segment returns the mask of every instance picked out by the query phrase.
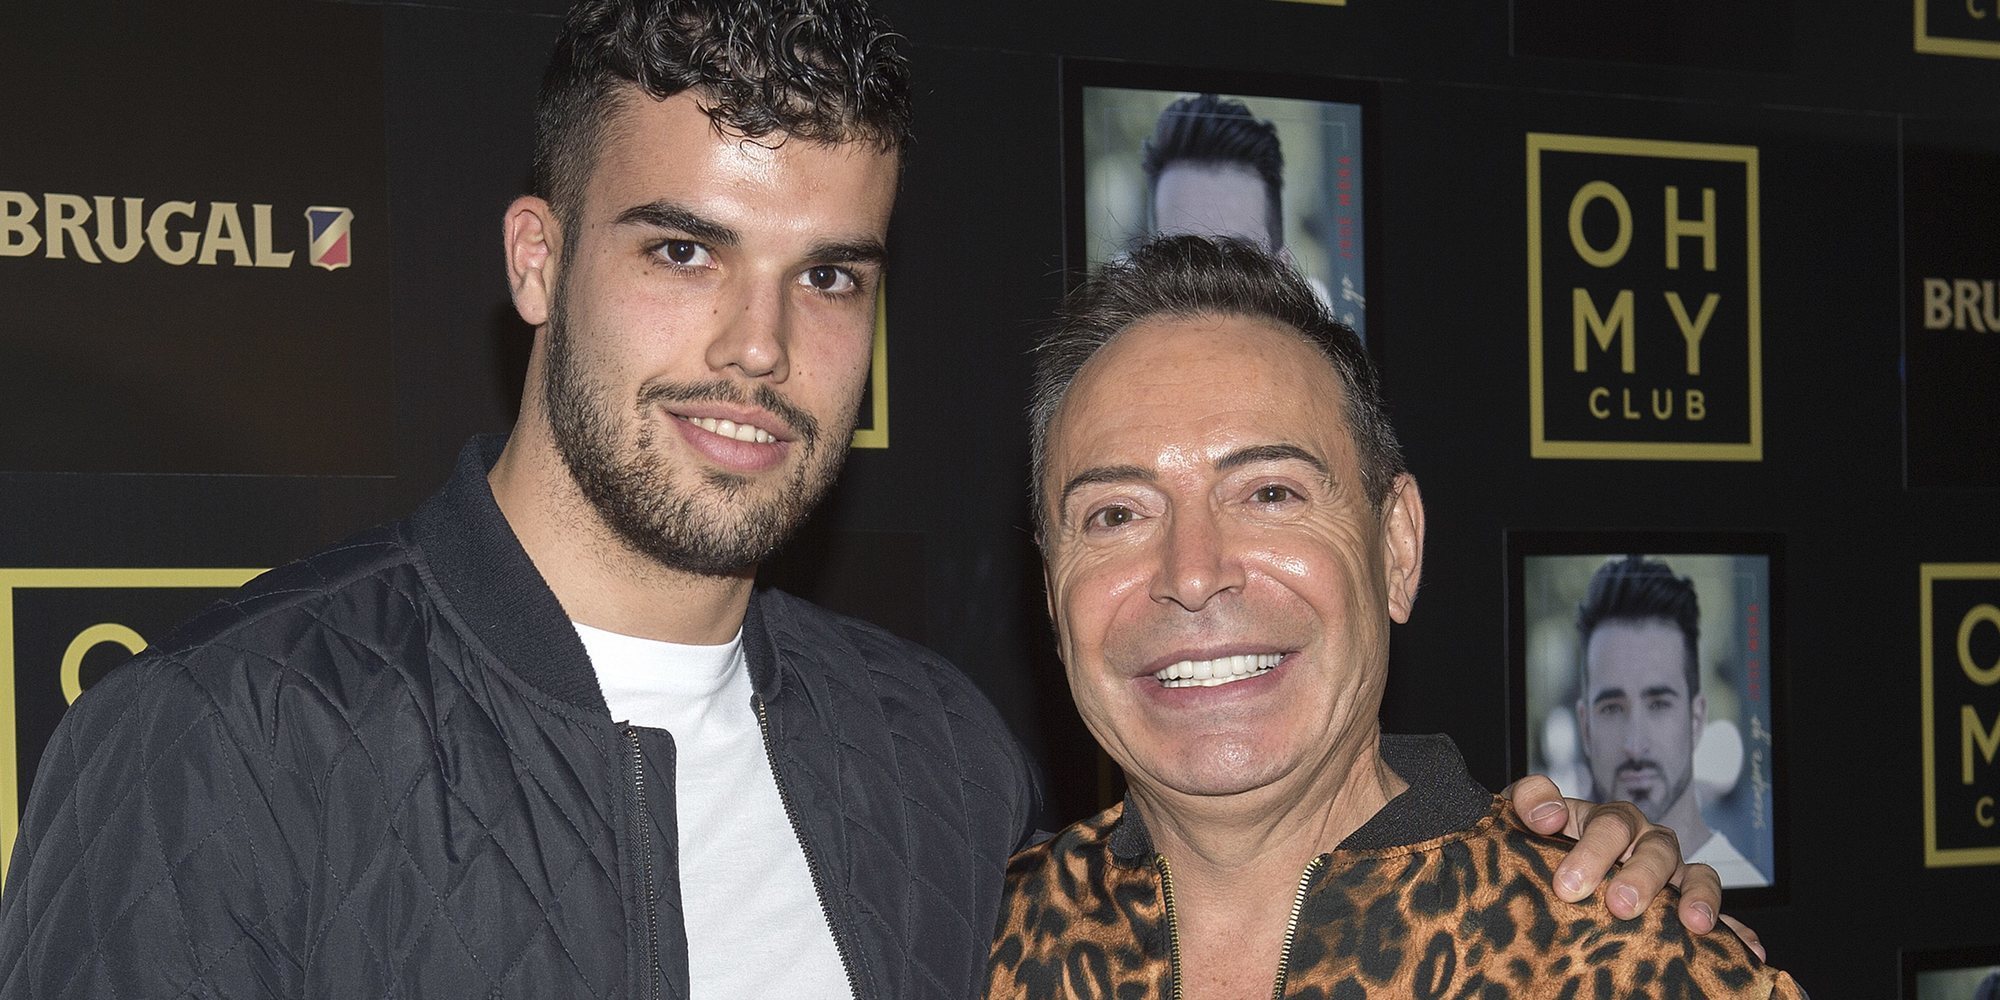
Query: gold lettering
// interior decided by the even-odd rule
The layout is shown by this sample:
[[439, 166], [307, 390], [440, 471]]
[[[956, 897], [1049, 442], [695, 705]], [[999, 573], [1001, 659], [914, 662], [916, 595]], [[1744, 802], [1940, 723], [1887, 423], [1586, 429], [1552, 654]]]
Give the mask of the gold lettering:
[[1995, 826], [1995, 819], [1994, 810], [1995, 800], [1993, 796], [1984, 796], [1977, 801], [1974, 808], [1976, 822], [1982, 827], [1991, 828]]
[[[1617, 263], [1627, 253], [1632, 235], [1632, 218], [1629, 204], [1619, 189], [1606, 181], [1592, 181], [1582, 186], [1572, 200], [1568, 217], [1568, 227], [1573, 246], [1579, 256], [1594, 267], [1607, 268]], [[1600, 197], [1610, 202], [1618, 218], [1617, 234], [1611, 246], [1605, 250], [1599, 250], [1591, 246], [1586, 239], [1582, 227], [1583, 216], [1590, 203]]]
[[114, 231], [116, 220], [113, 197], [97, 195], [94, 199], [96, 224], [96, 245], [106, 258], [114, 263], [127, 263], [134, 259], [143, 247], [144, 241], [142, 227], [143, 199], [127, 197], [123, 199], [124, 215], [124, 227], [127, 237], [125, 244], [117, 242]]
[[1578, 287], [1573, 290], [1573, 367], [1576, 372], [1588, 371], [1587, 339], [1594, 337], [1600, 350], [1610, 351], [1614, 337], [1621, 339], [1621, 371], [1630, 374], [1636, 370], [1634, 326], [1634, 292], [1628, 289], [1619, 292], [1608, 317], [1600, 314], [1586, 289]]
[[295, 251], [276, 253], [272, 252], [271, 228], [272, 206], [268, 204], [253, 204], [253, 229], [255, 249], [255, 266], [265, 268], [285, 268], [291, 266]]
[[1685, 397], [1685, 408], [1687, 419], [1691, 421], [1700, 421], [1705, 419], [1705, 395], [1703, 391], [1698, 389], [1687, 389]]
[[1924, 325], [1926, 329], [1943, 329], [1951, 326], [1951, 284], [1942, 278], [1925, 278], [1923, 282], [1925, 306]]
[[236, 204], [231, 202], [214, 202], [211, 206], [198, 264], [212, 265], [217, 263], [219, 252], [226, 250], [232, 254], [235, 266], [254, 266], [254, 261], [243, 231]]
[[2000, 302], [1996, 302], [1995, 283], [1991, 278], [1980, 282], [1983, 295], [1983, 318], [1989, 332], [2000, 332], [2000, 311], [1996, 311], [1996, 307]]
[[1977, 6], [1977, 0], [1965, 0], [1965, 7], [1969, 15], [1975, 20], [1984, 19], [1986, 16], [1986, 12]]
[[1986, 764], [1991, 765], [2000, 749], [2000, 713], [1996, 713], [1994, 726], [1989, 730], [1981, 722], [1973, 704], [1962, 705], [1961, 716], [1962, 738], [1962, 784], [1974, 785], [1974, 755], [1975, 743]]
[[1601, 403], [1608, 398], [1609, 392], [1608, 388], [1599, 387], [1590, 391], [1588, 404], [1590, 411], [1597, 419], [1608, 419], [1610, 412], [1608, 407], [1600, 407]]
[[1955, 295], [1956, 317], [1954, 325], [1956, 329], [1963, 330], [1969, 328], [1978, 332], [1989, 332], [1981, 321], [1979, 306], [1980, 288], [1978, 282], [1968, 279], [1956, 279], [1953, 283]]
[[1621, 390], [1622, 410], [1623, 419], [1632, 420], [1639, 419], [1640, 414], [1634, 410], [1631, 400], [1631, 390], [1628, 388]]
[[1676, 270], [1680, 267], [1680, 239], [1690, 236], [1701, 237], [1703, 244], [1703, 270], [1713, 272], [1717, 269], [1717, 248], [1716, 191], [1712, 188], [1702, 188], [1702, 217], [1696, 221], [1679, 217], [1679, 187], [1670, 185], [1665, 188], [1666, 242], [1666, 268]]
[[[193, 219], [197, 205], [187, 201], [168, 201], [157, 206], [150, 215], [146, 231], [148, 245], [159, 259], [170, 265], [178, 266], [186, 264], [195, 257], [197, 235], [191, 230], [168, 231], [167, 226], [168, 220], [175, 215]], [[178, 243], [170, 246], [167, 239], [170, 235], [179, 237]]]
[[1957, 651], [1961, 668], [1968, 678], [1979, 686], [1992, 686], [2000, 682], [2000, 658], [1989, 668], [1983, 668], [1974, 662], [1970, 644], [1974, 629], [1981, 623], [1991, 624], [2000, 631], [2000, 608], [1990, 604], [1981, 604], [1971, 608], [1962, 620], [1957, 633]]
[[114, 623], [101, 623], [82, 630], [69, 644], [62, 657], [59, 676], [61, 685], [68, 703], [73, 704], [82, 693], [81, 666], [85, 655], [96, 647], [106, 643], [117, 643], [135, 655], [144, 649], [148, 643], [138, 633], [125, 625]]
[[1686, 343], [1686, 361], [1687, 375], [1700, 375], [1700, 342], [1719, 302], [1719, 294], [1711, 292], [1706, 295], [1697, 318], [1691, 322], [1679, 293], [1668, 291], [1665, 296]]
[[0, 191], [0, 257], [21, 257], [30, 255], [41, 245], [42, 236], [32, 223], [39, 211], [36, 201], [26, 193], [15, 191]]
[[1671, 389], [1654, 389], [1650, 391], [1651, 409], [1656, 419], [1664, 421], [1670, 419], [1673, 413], [1673, 395]]
[[66, 257], [64, 247], [66, 240], [75, 246], [79, 258], [93, 264], [101, 262], [90, 245], [83, 226], [91, 212], [90, 204], [82, 197], [65, 194], [46, 194], [43, 199], [47, 215], [48, 243], [45, 254], [49, 259], [62, 259]]

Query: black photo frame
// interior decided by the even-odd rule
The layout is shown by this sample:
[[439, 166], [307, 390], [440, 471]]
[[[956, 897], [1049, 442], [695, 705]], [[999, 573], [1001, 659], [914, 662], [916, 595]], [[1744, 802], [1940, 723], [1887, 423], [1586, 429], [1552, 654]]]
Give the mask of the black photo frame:
[[[1783, 903], [1787, 881], [1784, 709], [1782, 538], [1768, 533], [1633, 531], [1513, 531], [1506, 534], [1511, 774], [1546, 773], [1570, 796], [1635, 799], [1651, 819], [1676, 827], [1689, 859], [1714, 864], [1735, 907]], [[1698, 608], [1697, 679], [1692, 693], [1683, 677], [1685, 633], [1673, 622], [1689, 589]], [[1587, 651], [1577, 621], [1595, 582], [1605, 597], [1595, 608], [1609, 613], [1593, 630]], [[1620, 652], [1615, 672], [1586, 681], [1585, 658]], [[1694, 820], [1674, 818], [1690, 806], [1698, 810]]]
[[1062, 64], [1065, 184], [1065, 267], [1072, 287], [1091, 267], [1116, 255], [1153, 230], [1155, 200], [1141, 168], [1142, 144], [1160, 124], [1162, 112], [1178, 99], [1212, 95], [1235, 103], [1275, 133], [1285, 161], [1277, 217], [1282, 223], [1281, 247], [1340, 319], [1354, 327], [1379, 361], [1383, 303], [1368, 298], [1379, 259], [1374, 189], [1379, 146], [1375, 136], [1376, 87], [1361, 81], [1067, 59]]

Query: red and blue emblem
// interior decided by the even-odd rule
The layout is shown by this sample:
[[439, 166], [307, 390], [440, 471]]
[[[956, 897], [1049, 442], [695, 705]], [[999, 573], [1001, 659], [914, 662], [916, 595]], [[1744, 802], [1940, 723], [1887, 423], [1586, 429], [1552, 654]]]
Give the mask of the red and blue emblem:
[[344, 207], [313, 206], [305, 210], [310, 235], [309, 258], [311, 264], [330, 271], [351, 266], [351, 225], [354, 212]]

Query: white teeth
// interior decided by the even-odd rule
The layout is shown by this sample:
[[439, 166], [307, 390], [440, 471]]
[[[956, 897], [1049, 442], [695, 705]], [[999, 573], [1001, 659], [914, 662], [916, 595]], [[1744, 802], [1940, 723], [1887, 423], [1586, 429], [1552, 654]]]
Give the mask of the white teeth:
[[1267, 672], [1283, 659], [1282, 654], [1268, 653], [1233, 656], [1201, 661], [1183, 660], [1157, 671], [1154, 675], [1164, 686], [1172, 688], [1201, 686], [1210, 687], [1230, 683]]
[[682, 419], [712, 433], [744, 442], [766, 444], [775, 442], [777, 438], [760, 428], [746, 424], [741, 424], [725, 419], [686, 417]]

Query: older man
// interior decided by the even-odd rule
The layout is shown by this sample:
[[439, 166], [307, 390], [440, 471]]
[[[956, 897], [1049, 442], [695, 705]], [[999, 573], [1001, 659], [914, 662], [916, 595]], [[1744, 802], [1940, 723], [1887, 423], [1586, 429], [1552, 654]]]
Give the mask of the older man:
[[1405, 471], [1366, 355], [1291, 270], [1248, 243], [1181, 237], [1148, 244], [1083, 287], [1042, 357], [1032, 409], [1038, 505], [1051, 611], [1079, 712], [1130, 782], [1127, 801], [1014, 858], [988, 979], [991, 997], [1502, 996], [1799, 996], [1796, 986], [1725, 932], [1697, 943], [1662, 898], [1630, 921], [1611, 920], [1599, 905], [1558, 900], [1548, 882], [1564, 845], [1525, 830], [1468, 774], [1448, 738], [1383, 736], [1376, 718], [1386, 678], [1390, 622], [1408, 619], [1420, 581], [1425, 513], [1415, 480]]

